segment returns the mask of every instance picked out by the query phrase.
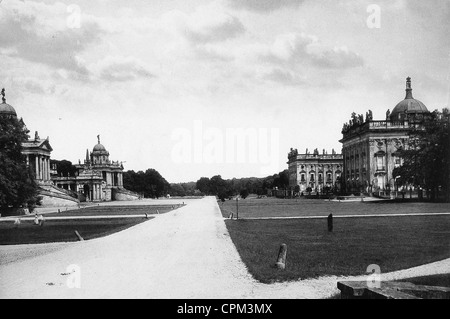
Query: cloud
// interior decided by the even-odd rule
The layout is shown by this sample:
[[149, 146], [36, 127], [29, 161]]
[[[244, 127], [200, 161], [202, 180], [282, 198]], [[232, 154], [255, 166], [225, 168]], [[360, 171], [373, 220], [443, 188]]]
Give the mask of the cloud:
[[239, 35], [245, 32], [245, 28], [241, 22], [238, 18], [232, 16], [228, 16], [224, 15], [218, 20], [214, 21], [210, 21], [206, 24], [191, 23], [189, 28], [186, 31], [187, 36], [191, 41], [199, 43], [214, 42], [218, 42], [223, 41], [234, 38]]
[[258, 12], [269, 12], [277, 10], [286, 7], [296, 8], [305, 1], [303, 0], [228, 0], [228, 3], [233, 7], [239, 9], [243, 9]]
[[270, 48], [261, 54], [261, 58], [272, 63], [287, 67], [304, 66], [313, 66], [326, 69], [345, 69], [357, 67], [363, 65], [363, 59], [356, 53], [348, 49], [346, 46], [338, 47], [331, 49], [322, 44], [316, 36], [304, 34], [292, 33], [278, 36]]
[[328, 50], [312, 56], [312, 60], [314, 64], [322, 68], [345, 69], [357, 67], [364, 65], [364, 61], [359, 55], [354, 52], [348, 50], [348, 48], [344, 46], [339, 48], [337, 47], [331, 50]]
[[153, 78], [154, 76], [150, 71], [148, 67], [141, 61], [133, 57], [127, 57], [109, 56], [96, 64], [91, 66], [91, 69], [96, 76], [100, 79], [112, 82], [119, 82], [130, 81], [135, 80], [139, 78]]
[[52, 68], [69, 70], [84, 75], [88, 73], [79, 55], [91, 45], [100, 41], [103, 31], [92, 17], [81, 15], [81, 28], [69, 28], [68, 21], [69, 14], [65, 5], [58, 3], [51, 5], [27, 1], [10, 0], [5, 4], [0, 12], [0, 48], [10, 56], [46, 65]]
[[215, 43], [224, 41], [235, 38], [247, 31], [241, 21], [237, 17], [223, 11], [223, 8], [217, 5], [217, 3], [211, 3], [213, 4], [199, 7], [191, 15], [180, 11], [173, 11], [164, 15], [162, 19], [162, 24], [171, 28], [190, 42], [196, 44]]
[[265, 74], [264, 73], [263, 79], [279, 83], [290, 86], [303, 85], [307, 84], [306, 77], [304, 76], [300, 76], [292, 71], [284, 70], [280, 68], [274, 68], [274, 69]]

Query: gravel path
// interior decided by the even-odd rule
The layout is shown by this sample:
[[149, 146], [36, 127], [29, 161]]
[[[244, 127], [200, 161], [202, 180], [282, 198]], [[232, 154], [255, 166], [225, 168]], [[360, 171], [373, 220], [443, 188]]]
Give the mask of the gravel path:
[[[230, 238], [218, 206], [214, 198], [207, 198], [193, 201], [186, 206], [110, 236], [89, 241], [66, 244], [32, 245], [14, 246], [25, 251], [29, 248], [45, 251], [45, 246], [53, 250], [42, 255], [23, 259], [18, 258], [0, 266], [0, 298], [209, 298], [237, 299], [242, 298], [318, 298], [330, 296], [337, 293], [336, 284], [337, 279], [353, 279], [347, 278], [328, 277], [289, 283], [267, 285], [256, 282], [249, 274], [239, 256]], [[444, 261], [388, 275], [394, 277], [382, 277], [399, 279], [419, 275], [449, 272], [450, 266], [450, 258]], [[81, 288], [69, 288], [67, 284], [72, 275], [68, 275], [68, 268], [72, 264], [80, 267]], [[5, 247], [0, 247], [0, 252], [4, 252]]]

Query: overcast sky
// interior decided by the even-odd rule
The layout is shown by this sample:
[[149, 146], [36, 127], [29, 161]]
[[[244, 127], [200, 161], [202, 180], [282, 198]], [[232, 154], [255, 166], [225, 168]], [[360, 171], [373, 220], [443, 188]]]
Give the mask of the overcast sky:
[[[353, 0], [215, 0], [134, 0], [36, 1], [2, 0], [0, 4], [0, 87], [5, 87], [8, 101], [24, 119], [32, 135], [37, 129], [41, 138], [50, 137], [54, 159], [76, 161], [85, 157], [86, 149], [92, 150], [99, 134], [112, 159], [123, 161], [126, 170], [156, 169], [170, 182], [196, 181], [199, 177], [219, 174], [225, 178], [269, 175], [287, 168], [287, 154], [292, 146], [303, 153], [306, 148], [340, 152], [341, 127], [353, 111], [364, 114], [371, 108], [375, 119], [384, 119], [386, 112], [404, 98], [405, 77], [412, 76], [413, 96], [426, 104], [429, 110], [448, 106], [450, 63], [450, 0], [444, 0]], [[238, 129], [246, 129], [251, 141], [244, 146], [244, 154], [230, 142]], [[381, 9], [378, 21], [377, 8]]]

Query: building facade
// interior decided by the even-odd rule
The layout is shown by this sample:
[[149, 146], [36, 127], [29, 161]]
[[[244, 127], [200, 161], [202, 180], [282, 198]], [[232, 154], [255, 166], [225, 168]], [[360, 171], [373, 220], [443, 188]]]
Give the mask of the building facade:
[[31, 139], [26, 142], [22, 143], [22, 154], [26, 155], [26, 160], [27, 166], [31, 167], [33, 172], [35, 176], [36, 181], [40, 184], [52, 184], [51, 178], [50, 161], [51, 153], [53, 150], [49, 142], [49, 139], [41, 139], [36, 131], [34, 139]]
[[288, 155], [289, 186], [292, 190], [298, 185], [301, 193], [305, 193], [309, 187], [315, 192], [321, 193], [327, 188], [334, 191], [339, 191], [340, 187], [340, 182], [343, 166], [343, 159], [341, 154], [337, 154], [333, 149], [331, 154], [328, 154], [324, 149], [321, 155], [316, 148], [312, 154], [308, 151], [308, 148], [304, 154], [298, 154], [298, 149], [292, 149]]
[[[31, 171], [38, 185], [38, 194], [41, 199], [42, 206], [75, 206], [79, 204], [79, 200], [74, 196], [72, 196], [66, 192], [60, 190], [53, 185], [52, 178], [52, 172], [50, 164], [51, 152], [53, 151], [48, 138], [44, 139], [39, 138], [38, 132], [35, 132], [35, 136], [27, 141], [22, 143], [22, 153], [24, 156], [28, 167]], [[6, 103], [5, 91], [3, 88], [1, 92], [2, 98], [2, 102], [0, 105], [0, 116], [9, 116], [17, 118], [17, 114], [14, 108], [10, 105]], [[23, 123], [22, 119], [19, 120]]]
[[[123, 167], [122, 162], [109, 160], [109, 153], [100, 142], [100, 135], [97, 143], [90, 154], [87, 149], [86, 158], [82, 164], [81, 161], [75, 166], [77, 170], [76, 176], [58, 176], [56, 167], [51, 167], [50, 162], [52, 149], [48, 137], [45, 139], [41, 139], [36, 131], [34, 138], [30, 139], [22, 144], [22, 154], [25, 156], [28, 167], [30, 167], [36, 180], [39, 185], [39, 193], [43, 198], [43, 206], [70, 206], [79, 204], [79, 199], [91, 201], [132, 200], [139, 199], [138, 195], [123, 188]], [[17, 117], [17, 113], [13, 107], [6, 103], [5, 92], [3, 88], [1, 92], [2, 98], [2, 103], [0, 103], [0, 116], [8, 116]]]
[[56, 176], [52, 178], [56, 186], [71, 191], [76, 192], [84, 197], [83, 200], [92, 201], [109, 201], [117, 199], [116, 192], [127, 192], [123, 187], [123, 167], [122, 162], [109, 160], [109, 153], [106, 149], [100, 142], [100, 136], [98, 136], [98, 142], [94, 147], [92, 152], [86, 151], [86, 158], [82, 164], [80, 159], [76, 166], [77, 172], [75, 177], [70, 177]]
[[366, 116], [353, 114], [349, 123], [345, 123], [342, 131], [343, 137], [340, 141], [343, 145], [343, 158], [344, 162], [343, 179], [346, 192], [365, 192], [370, 193], [394, 190], [396, 183], [396, 177], [392, 175], [394, 168], [402, 165], [400, 154], [401, 150], [408, 147], [409, 133], [412, 129], [419, 127], [429, 112], [423, 103], [413, 98], [412, 93], [411, 78], [408, 77], [406, 83], [406, 98], [396, 105], [392, 112], [388, 109], [385, 120], [373, 120], [373, 116], [370, 110], [366, 113]]

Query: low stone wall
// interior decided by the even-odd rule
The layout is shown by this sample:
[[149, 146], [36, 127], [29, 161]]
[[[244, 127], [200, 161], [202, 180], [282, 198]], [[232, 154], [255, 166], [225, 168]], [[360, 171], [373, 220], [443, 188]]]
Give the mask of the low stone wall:
[[119, 201], [130, 201], [137, 200], [139, 199], [139, 195], [136, 193], [129, 191], [125, 189], [113, 189], [113, 196], [114, 200]]
[[417, 285], [407, 282], [379, 282], [378, 287], [374, 287], [368, 286], [367, 281], [345, 281], [343, 282], [338, 282], [337, 286], [341, 293], [341, 299], [450, 299], [450, 288], [446, 287], [440, 287], [421, 285]]
[[78, 200], [61, 191], [60, 189], [54, 186], [44, 186], [39, 190], [38, 195], [42, 197], [42, 205], [40, 206], [47, 207], [71, 207], [78, 206], [79, 202]]
[[79, 203], [78, 201], [74, 200], [70, 200], [53, 196], [43, 195], [42, 196], [42, 207], [77, 207]]

